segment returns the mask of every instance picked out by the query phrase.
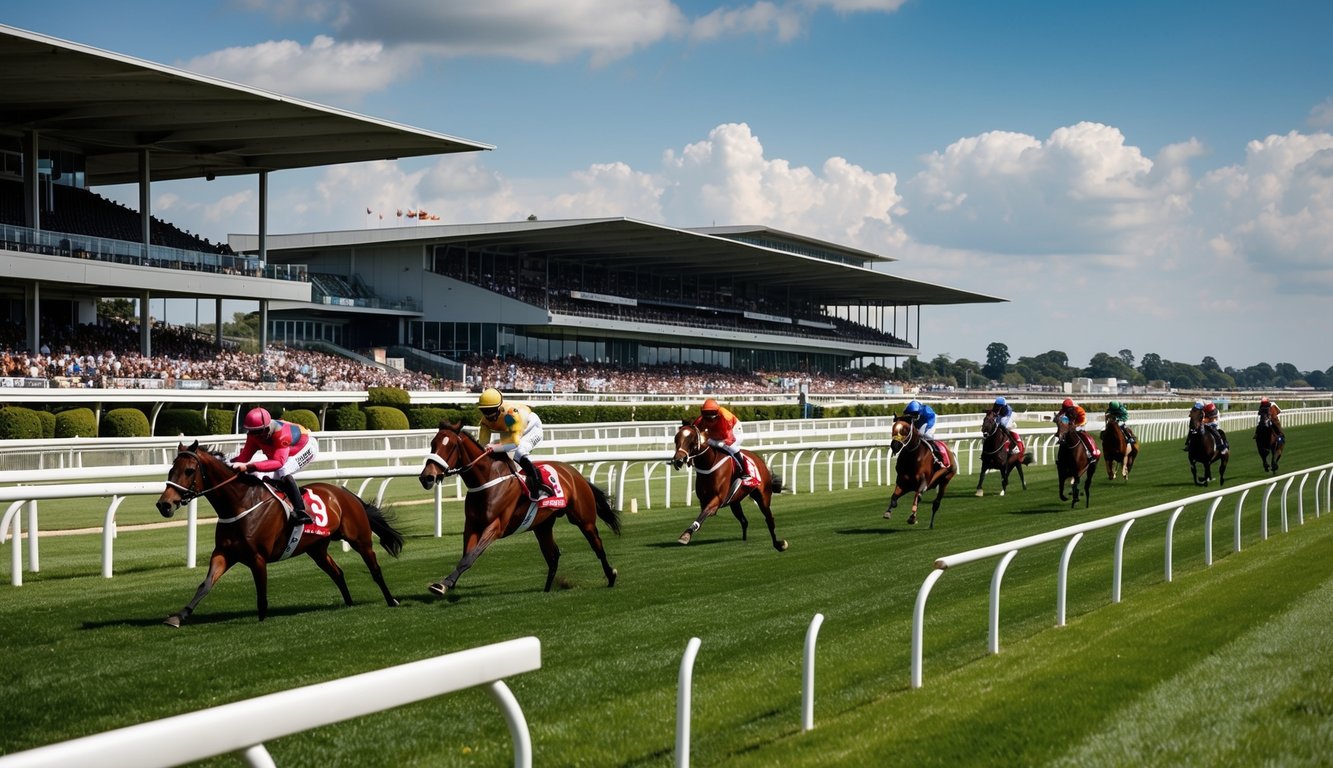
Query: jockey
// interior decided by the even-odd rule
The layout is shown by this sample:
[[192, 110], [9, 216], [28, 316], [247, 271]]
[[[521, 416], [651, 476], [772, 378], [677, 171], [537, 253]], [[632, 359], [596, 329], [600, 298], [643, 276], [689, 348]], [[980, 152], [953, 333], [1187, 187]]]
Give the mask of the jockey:
[[1057, 421], [1062, 417], [1067, 417], [1077, 433], [1086, 445], [1089, 456], [1095, 458], [1100, 456], [1100, 451], [1096, 446], [1090, 435], [1086, 433], [1085, 429], [1087, 421], [1086, 411], [1075, 403], [1071, 398], [1066, 398], [1062, 403], [1060, 408], [1053, 417], [1053, 421]]
[[915, 429], [931, 450], [935, 467], [938, 468], [944, 466], [934, 434], [934, 428], [937, 416], [931, 407], [913, 399], [906, 404], [902, 415]]
[[[1196, 400], [1191, 407], [1189, 414], [1190, 418], [1197, 412], [1202, 416], [1204, 409], [1204, 402], [1201, 400]], [[1184, 448], [1181, 450], [1190, 451], [1191, 442], [1195, 434], [1195, 430], [1191, 429], [1187, 432]]]
[[[238, 472], [249, 472], [268, 477], [286, 494], [292, 507], [292, 521], [298, 524], [306, 524], [314, 522], [306, 510], [303, 498], [294, 478], [295, 473], [313, 461], [317, 455], [318, 447], [312, 434], [304, 427], [298, 424], [274, 419], [266, 409], [259, 407], [250, 410], [244, 418], [243, 424], [247, 437], [241, 449], [228, 463]], [[254, 454], [261, 450], [267, 458], [261, 461], [252, 461]]]
[[1022, 449], [1021, 439], [1015, 429], [1015, 416], [1012, 408], [1003, 396], [996, 398], [992, 407], [987, 412], [995, 417], [997, 425], [1008, 437], [1011, 443], [1010, 453], [1019, 453]]
[[1262, 397], [1258, 409], [1258, 415], [1259, 423], [1262, 424], [1265, 420], [1269, 421], [1274, 432], [1277, 434], [1279, 443], [1285, 443], [1285, 435], [1283, 431], [1278, 417], [1281, 411], [1277, 404], [1270, 402], [1269, 398]]
[[1126, 406], [1118, 401], [1111, 401], [1108, 405], [1106, 413], [1117, 421], [1125, 435], [1127, 444], [1131, 445], [1136, 442], [1136, 438], [1133, 433], [1127, 425], [1128, 415], [1128, 411]]
[[[546, 485], [540, 473], [530, 459], [529, 454], [543, 438], [543, 426], [540, 417], [526, 405], [514, 402], [505, 403], [502, 395], [496, 388], [486, 388], [479, 397], [478, 404], [481, 415], [478, 440], [492, 451], [497, 450], [505, 454], [525, 472], [528, 495], [535, 500], [542, 498], [543, 494], [554, 495], [554, 490]], [[492, 446], [490, 442], [493, 434], [499, 435], [499, 441]]]
[[1205, 401], [1203, 408], [1203, 427], [1211, 430], [1220, 443], [1220, 453], [1224, 454], [1229, 452], [1229, 447], [1225, 433], [1219, 426], [1219, 421], [1220, 415], [1217, 406], [1211, 401]]
[[700, 416], [693, 421], [693, 425], [707, 436], [707, 444], [728, 453], [735, 462], [738, 468], [735, 479], [744, 480], [750, 477], [746, 464], [740, 451], [741, 443], [744, 437], [741, 423], [735, 415], [727, 409], [720, 406], [715, 399], [707, 398], [701, 407]]

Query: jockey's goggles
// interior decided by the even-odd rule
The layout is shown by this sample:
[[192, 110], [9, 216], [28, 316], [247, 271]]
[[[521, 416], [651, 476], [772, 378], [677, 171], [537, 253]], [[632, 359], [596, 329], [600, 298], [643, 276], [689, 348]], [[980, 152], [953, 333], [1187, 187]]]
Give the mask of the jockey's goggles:
[[492, 407], [481, 408], [480, 411], [483, 415], [489, 418], [492, 418], [498, 415], [500, 411], [500, 406]]
[[705, 419], [713, 419], [719, 417], [719, 412], [715, 411], [701, 411], [701, 417]]

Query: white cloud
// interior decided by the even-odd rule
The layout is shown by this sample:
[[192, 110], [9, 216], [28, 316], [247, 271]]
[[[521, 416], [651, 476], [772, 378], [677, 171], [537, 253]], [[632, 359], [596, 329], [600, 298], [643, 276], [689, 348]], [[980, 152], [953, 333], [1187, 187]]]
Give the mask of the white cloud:
[[417, 66], [417, 54], [403, 49], [389, 49], [377, 42], [339, 42], [321, 34], [307, 46], [291, 40], [271, 41], [252, 46], [227, 48], [190, 60], [182, 65], [184, 69], [278, 93], [299, 94], [307, 98], [329, 98], [354, 100], [365, 93], [382, 89], [399, 79], [407, 77]]
[[1318, 129], [1326, 129], [1333, 128], [1333, 98], [1325, 100], [1313, 108], [1306, 122], [1313, 128]]
[[779, 6], [771, 2], [758, 2], [749, 6], [738, 8], [719, 8], [694, 20], [691, 25], [690, 34], [691, 40], [708, 41], [726, 37], [767, 34], [771, 31], [780, 42], [788, 42], [801, 34], [806, 15], [790, 7]]

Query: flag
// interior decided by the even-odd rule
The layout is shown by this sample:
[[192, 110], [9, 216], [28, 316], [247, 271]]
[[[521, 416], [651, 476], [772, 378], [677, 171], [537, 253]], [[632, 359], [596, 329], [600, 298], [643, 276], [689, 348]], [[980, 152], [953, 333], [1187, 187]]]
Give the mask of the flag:
[[366, 214], [369, 215], [373, 213], [372, 209], [369, 207], [367, 207], [366, 210]]
[[402, 217], [403, 213], [402, 209], [397, 209], [396, 214], [398, 217]]

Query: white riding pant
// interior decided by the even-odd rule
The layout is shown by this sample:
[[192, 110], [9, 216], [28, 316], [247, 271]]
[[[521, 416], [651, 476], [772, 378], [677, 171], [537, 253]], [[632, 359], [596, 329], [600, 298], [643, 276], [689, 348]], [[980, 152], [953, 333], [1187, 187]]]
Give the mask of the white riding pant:
[[526, 424], [524, 430], [521, 434], [517, 443], [500, 442], [494, 445], [494, 449], [508, 454], [516, 463], [528, 456], [543, 439], [543, 426], [539, 418], [534, 415]]

